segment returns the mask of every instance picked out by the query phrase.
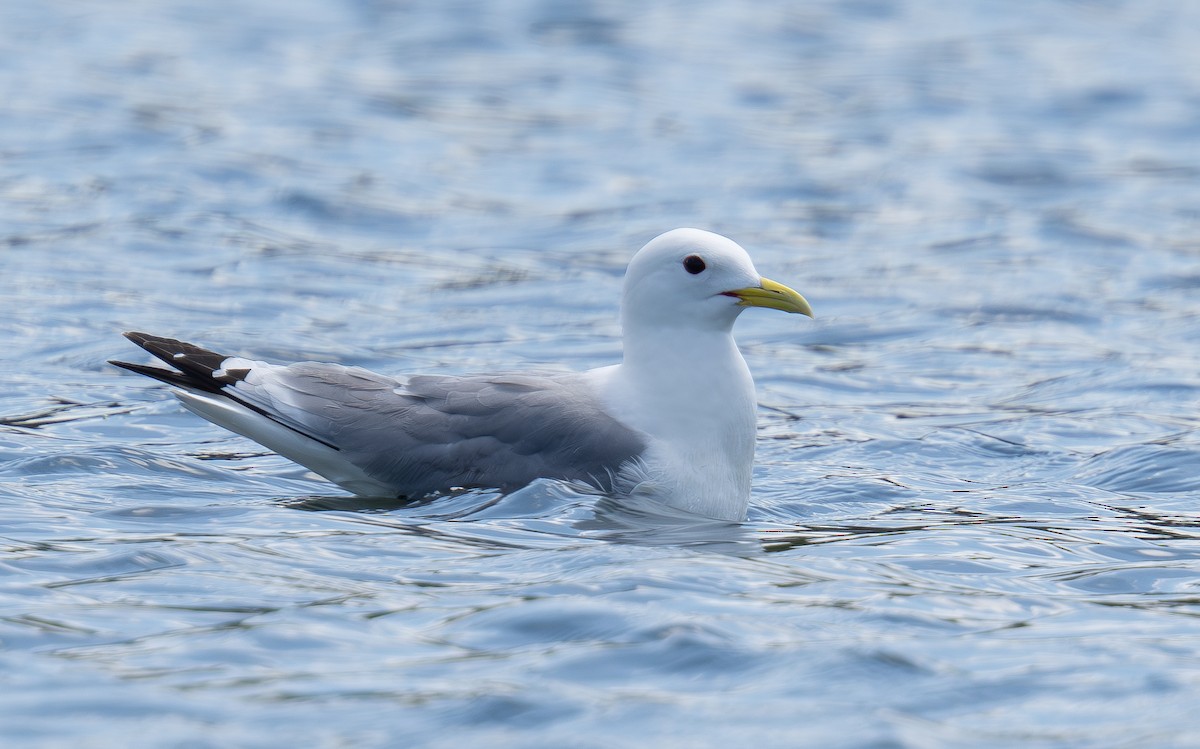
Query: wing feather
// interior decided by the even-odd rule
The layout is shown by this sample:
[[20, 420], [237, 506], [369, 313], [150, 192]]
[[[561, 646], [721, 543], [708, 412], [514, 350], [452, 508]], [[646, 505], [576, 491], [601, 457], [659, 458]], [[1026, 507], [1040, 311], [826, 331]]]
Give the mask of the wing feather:
[[[511, 490], [540, 477], [593, 482], [604, 488], [622, 466], [645, 449], [644, 437], [607, 414], [578, 375], [544, 377], [517, 375], [483, 377], [421, 376], [394, 378], [357, 367], [307, 362], [283, 366], [222, 355], [179, 341], [141, 334], [129, 334], [130, 339], [180, 371], [134, 365], [120, 365], [209, 398], [221, 396], [328, 449], [318, 450], [320, 468], [307, 462], [308, 450], [284, 451], [273, 427], [261, 431], [281, 453], [338, 482], [341, 475], [364, 476], [402, 496], [416, 497], [476, 485]], [[228, 418], [229, 409], [207, 408], [196, 411], [206, 418], [255, 439], [253, 420]], [[329, 470], [329, 460], [343, 461], [351, 471]], [[352, 490], [371, 483], [357, 479], [340, 482]]]

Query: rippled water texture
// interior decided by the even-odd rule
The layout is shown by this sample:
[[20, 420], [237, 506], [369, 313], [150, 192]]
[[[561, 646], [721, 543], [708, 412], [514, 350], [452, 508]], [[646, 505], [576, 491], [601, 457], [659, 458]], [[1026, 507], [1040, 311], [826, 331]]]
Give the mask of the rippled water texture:
[[[1165, 0], [697, 2], [81, 1], [0, 4], [0, 357], [0, 744], [17, 747], [1196, 747], [1200, 740], [1200, 214], [1200, 4]], [[737, 332], [759, 384], [760, 436], [751, 520], [739, 526], [691, 523], [620, 509], [548, 482], [503, 498], [485, 491], [407, 508], [353, 500], [281, 459], [183, 412], [161, 387], [103, 363], [137, 355], [118, 333], [139, 328], [269, 360], [332, 360], [396, 372], [461, 372], [610, 364], [617, 355], [616, 294], [627, 257], [650, 236], [682, 224], [723, 231], [751, 250], [761, 271], [806, 293], [818, 319], [745, 314]]]

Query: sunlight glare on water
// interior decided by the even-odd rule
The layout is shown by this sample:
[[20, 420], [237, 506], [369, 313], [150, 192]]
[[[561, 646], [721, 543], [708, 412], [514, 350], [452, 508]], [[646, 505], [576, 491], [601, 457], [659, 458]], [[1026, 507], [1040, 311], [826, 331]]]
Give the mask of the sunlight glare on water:
[[[136, 2], [102, 5], [74, 1], [0, 6], [0, 269], [6, 386], [0, 394], [0, 736], [6, 746], [973, 747], [1186, 747], [1200, 744], [1192, 713], [1200, 697], [1200, 149], [1200, 5], [1163, 0], [1037, 3], [828, 0], [805, 3], [665, 2]], [[351, 498], [292, 464], [187, 413], [160, 387], [104, 363], [137, 356], [119, 333], [141, 329], [268, 361], [323, 360], [404, 373], [600, 367], [618, 359], [617, 299], [626, 261], [647, 239], [679, 225], [725, 233], [750, 250], [760, 271], [805, 293], [818, 317], [744, 314], [736, 333], [759, 386], [759, 443], [749, 522], [696, 522], [541, 481], [505, 497], [485, 490], [408, 506]]]

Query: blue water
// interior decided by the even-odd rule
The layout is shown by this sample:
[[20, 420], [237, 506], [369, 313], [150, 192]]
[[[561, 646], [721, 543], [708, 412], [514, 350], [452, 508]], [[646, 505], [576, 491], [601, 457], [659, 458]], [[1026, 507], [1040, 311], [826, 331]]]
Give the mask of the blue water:
[[[394, 2], [383, 0], [62, 2], [0, 4], [0, 358], [0, 744], [24, 747], [1196, 747], [1200, 745], [1200, 114], [1200, 4], [1167, 0], [695, 2]], [[483, 491], [411, 508], [355, 501], [289, 463], [184, 412], [161, 387], [103, 363], [138, 355], [118, 333], [144, 329], [263, 359], [343, 361], [391, 372], [467, 372], [611, 364], [618, 354], [616, 300], [625, 261], [648, 237], [681, 224], [719, 230], [749, 248], [760, 271], [805, 293], [818, 318], [747, 313], [736, 331], [759, 385], [760, 437], [750, 520], [742, 525], [696, 524], [629, 513], [547, 481], [507, 497]]]

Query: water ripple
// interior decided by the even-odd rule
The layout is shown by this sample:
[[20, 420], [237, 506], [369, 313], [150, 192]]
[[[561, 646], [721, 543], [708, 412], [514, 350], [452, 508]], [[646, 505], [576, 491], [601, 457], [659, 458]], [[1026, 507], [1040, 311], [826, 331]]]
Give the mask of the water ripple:
[[[1200, 525], [1196, 513], [1200, 410], [1197, 206], [1197, 5], [1154, 0], [1007, 5], [987, 2], [589, 3], [169, 2], [91, 6], [65, 2], [0, 4], [0, 198], [6, 388], [0, 394], [0, 742], [17, 746], [757, 746], [1187, 747], [1200, 743], [1191, 717], [1200, 691]], [[745, 315], [737, 328], [762, 404], [750, 521], [721, 524], [612, 500], [556, 482], [407, 503], [348, 497], [310, 474], [190, 415], [162, 390], [109, 368], [124, 329], [153, 329], [270, 360], [319, 359], [400, 372], [471, 372], [513, 367], [599, 367], [617, 358], [617, 291], [630, 250], [673, 225], [712, 227], [746, 244], [763, 274], [800, 287], [818, 311], [814, 322]]]

